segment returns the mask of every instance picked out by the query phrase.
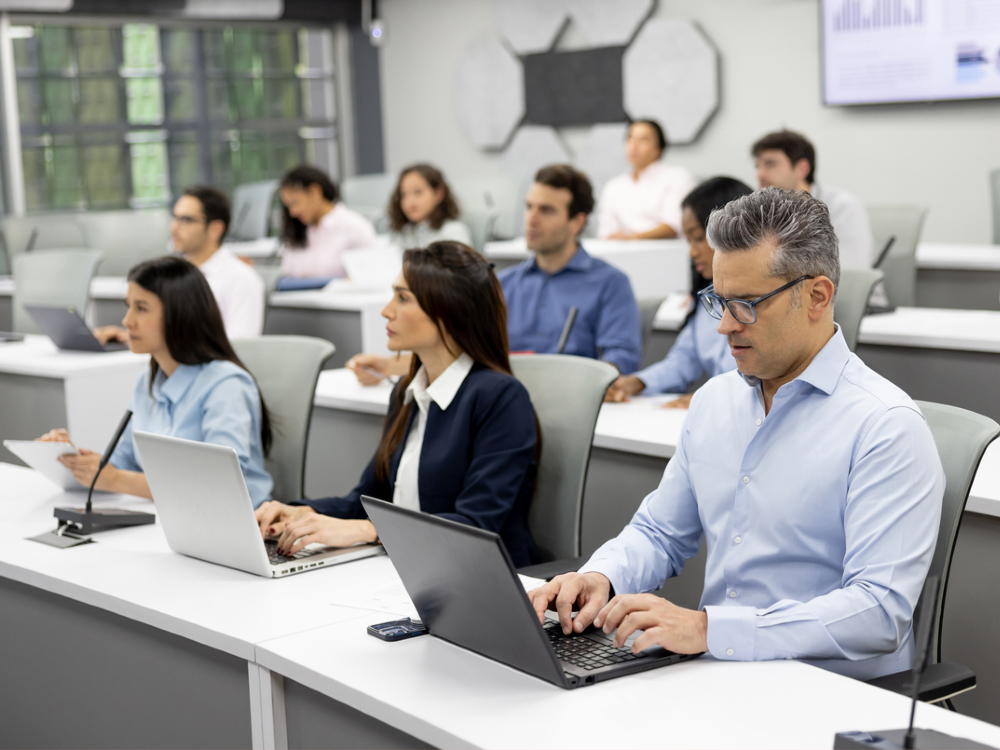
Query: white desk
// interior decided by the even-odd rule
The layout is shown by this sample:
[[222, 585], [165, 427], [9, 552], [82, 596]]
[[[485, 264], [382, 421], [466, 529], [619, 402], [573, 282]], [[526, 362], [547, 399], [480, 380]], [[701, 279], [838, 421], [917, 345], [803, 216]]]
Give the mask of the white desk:
[[[160, 747], [264, 747], [262, 701], [267, 698], [270, 723], [270, 682], [262, 685], [255, 659], [257, 643], [359, 616], [360, 611], [329, 604], [330, 591], [369, 590], [393, 574], [386, 557], [323, 569], [274, 581], [178, 555], [169, 550], [159, 525], [102, 532], [97, 543], [63, 551], [23, 539], [55, 527], [52, 508], [82, 503], [83, 493], [64, 494], [33, 471], [0, 463], [0, 504], [5, 522], [0, 526], [0, 647], [0, 703], [4, 708], [4, 746], [39, 747], [111, 746]], [[124, 496], [101, 496], [95, 504], [154, 511], [150, 501]]]
[[[286, 677], [285, 703], [290, 704], [289, 680], [328, 696], [328, 703], [295, 711], [300, 727], [287, 726], [290, 746], [310, 729], [311, 737], [335, 731], [338, 725], [322, 714], [327, 705], [332, 712], [342, 703], [436, 747], [506, 748], [830, 748], [835, 732], [905, 727], [909, 717], [909, 699], [797, 662], [726, 663], [704, 658], [575, 690], [569, 692], [429, 636], [389, 645], [364, 635], [364, 626], [386, 618], [383, 613], [260, 644], [256, 655], [260, 665]], [[917, 725], [997, 745], [1000, 728], [929, 705], [918, 706]]]
[[[690, 260], [687, 241], [681, 240], [643, 240], [635, 241], [583, 239], [582, 244], [588, 253], [604, 260], [620, 269], [628, 276], [637, 299], [664, 297], [671, 293], [686, 291], [690, 289]], [[484, 247], [483, 254], [502, 268], [521, 262], [530, 255], [523, 238], [513, 240], [488, 242]]]
[[255, 240], [243, 241], [227, 241], [221, 246], [238, 256], [256, 259], [281, 258], [283, 246], [279, 237], [266, 237]]
[[[66, 427], [76, 445], [98, 451], [103, 450], [128, 405], [137, 377], [149, 361], [148, 357], [126, 351], [102, 353], [71, 352], [59, 351], [47, 336], [28, 336], [24, 342], [0, 344], [0, 439], [32, 439], [55, 427]], [[0, 447], [0, 460], [19, 462], [4, 448]]]
[[950, 243], [920, 243], [916, 253], [917, 270], [916, 302], [918, 306], [925, 307], [996, 310], [1000, 301], [1000, 246]]
[[391, 289], [383, 292], [331, 290], [277, 292], [272, 295], [264, 329], [264, 334], [291, 334], [315, 336], [331, 341], [338, 348], [326, 367], [342, 367], [350, 357], [360, 352], [387, 353], [385, 326], [381, 311], [391, 298]]

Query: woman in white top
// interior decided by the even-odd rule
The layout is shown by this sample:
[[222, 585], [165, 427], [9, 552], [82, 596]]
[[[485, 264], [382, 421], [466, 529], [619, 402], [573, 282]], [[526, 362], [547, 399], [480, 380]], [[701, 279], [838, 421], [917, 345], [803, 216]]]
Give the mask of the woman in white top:
[[628, 131], [625, 146], [626, 156], [633, 170], [609, 180], [602, 191], [598, 205], [599, 213], [598, 237], [606, 239], [666, 239], [679, 237], [681, 229], [681, 201], [697, 184], [688, 169], [664, 163], [661, 158], [667, 147], [667, 140], [662, 128], [655, 120], [633, 121]]
[[396, 188], [391, 197], [387, 211], [391, 228], [390, 236], [391, 244], [404, 248], [421, 248], [438, 241], [453, 241], [472, 246], [471, 234], [467, 226], [458, 220], [459, 208], [443, 175], [439, 170], [429, 164], [415, 164], [402, 169]]
[[287, 173], [281, 181], [280, 195], [283, 206], [283, 244], [282, 270], [284, 275], [297, 278], [334, 278], [346, 275], [340, 255], [345, 251], [372, 247], [376, 240], [375, 230], [370, 221], [345, 206], [339, 200], [339, 191], [333, 181], [321, 170], [307, 166], [300, 166]]

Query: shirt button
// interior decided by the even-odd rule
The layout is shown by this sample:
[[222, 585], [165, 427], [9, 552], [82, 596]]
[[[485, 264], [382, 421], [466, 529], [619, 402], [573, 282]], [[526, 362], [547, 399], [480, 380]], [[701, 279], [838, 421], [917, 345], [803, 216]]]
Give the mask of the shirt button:
[[729, 595], [731, 599], [732, 598], [736, 598], [737, 596], [737, 592], [734, 590], [732, 590]]
[[743, 482], [744, 484], [748, 484], [750, 482], [750, 478], [748, 476], [744, 476], [743, 478]]
[[761, 419], [757, 419], [756, 421], [756, 425], [759, 426], [762, 424], [762, 420]]
[[742, 541], [741, 536], [736, 536], [734, 540], [736, 544], [740, 544], [741, 542]]
[[734, 654], [734, 649], [730, 648], [726, 650], [726, 654], [729, 656], [735, 655]]

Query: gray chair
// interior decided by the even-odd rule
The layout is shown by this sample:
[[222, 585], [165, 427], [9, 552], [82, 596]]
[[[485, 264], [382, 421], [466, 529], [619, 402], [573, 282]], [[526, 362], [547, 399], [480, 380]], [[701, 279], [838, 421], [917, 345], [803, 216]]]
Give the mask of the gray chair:
[[[473, 211], [484, 211], [497, 215], [490, 233], [497, 238], [508, 239], [521, 236], [524, 231], [520, 219], [524, 201], [519, 201], [519, 191], [520, 181], [503, 175], [489, 176], [478, 175], [460, 177], [449, 180], [450, 187], [459, 204], [461, 211], [460, 219], [468, 223], [467, 213]], [[494, 238], [488, 235], [487, 240]]]
[[473, 248], [482, 253], [485, 243], [493, 239], [493, 230], [499, 214], [494, 210], [478, 209], [467, 209], [462, 211], [460, 218], [468, 227], [470, 232]]
[[270, 310], [272, 294], [277, 290], [277, 287], [282, 277], [282, 269], [280, 264], [267, 264], [258, 262], [254, 264], [254, 268], [263, 279], [265, 283], [264, 318], [265, 329], [268, 314]]
[[542, 449], [534, 496], [529, 514], [529, 526], [542, 562], [561, 561], [581, 556], [581, 527], [583, 496], [596, 422], [606, 390], [619, 374], [615, 367], [601, 361], [569, 355], [532, 355], [511, 357], [512, 373], [524, 384], [530, 396], [541, 427]]
[[[953, 406], [927, 402], [917, 402], [931, 429], [944, 470], [946, 483], [939, 532], [928, 575], [940, 577], [939, 596], [932, 623], [932, 642], [928, 668], [922, 677], [920, 699], [931, 702], [943, 701], [975, 686], [975, 675], [967, 668], [957, 664], [941, 663], [942, 623], [949, 574], [962, 517], [973, 481], [986, 448], [1000, 433], [1000, 425], [987, 417]], [[912, 686], [912, 673], [908, 671], [870, 680], [872, 684], [909, 696]], [[919, 624], [915, 618], [913, 628], [916, 633]]]
[[278, 179], [239, 185], [234, 189], [232, 201], [231, 222], [227, 238], [232, 241], [247, 241], [260, 239], [268, 236], [272, 204], [279, 187]]
[[379, 230], [383, 229], [384, 220], [386, 215], [386, 208], [396, 184], [396, 179], [393, 175], [380, 173], [374, 174], [359, 175], [346, 178], [342, 181], [340, 188], [341, 199], [346, 206], [368, 218]]
[[12, 267], [15, 286], [12, 309], [13, 331], [21, 333], [40, 333], [34, 321], [25, 309], [23, 305], [55, 305], [75, 308], [82, 316], [86, 314], [90, 296], [90, 284], [103, 255], [99, 251], [84, 249], [61, 249], [53, 250], [32, 251], [14, 256]]
[[871, 294], [875, 287], [884, 277], [882, 270], [849, 268], [842, 270], [834, 308], [834, 320], [839, 325], [850, 350], [856, 351], [859, 331]]
[[867, 206], [876, 252], [881, 252], [891, 237], [894, 241], [889, 253], [880, 266], [885, 275], [884, 285], [889, 303], [894, 306], [913, 307], [916, 299], [916, 250], [919, 243], [927, 210], [916, 206], [899, 205], [895, 206]]
[[274, 480], [273, 498], [286, 502], [298, 501], [303, 496], [306, 452], [314, 395], [319, 374], [324, 363], [336, 350], [330, 342], [316, 338], [300, 336], [264, 336], [259, 338], [234, 340], [232, 344], [238, 356], [257, 381], [262, 396], [272, 417], [273, 441], [270, 454], [265, 460], [265, 466]]
[[101, 268], [102, 276], [126, 276], [129, 270], [138, 263], [168, 254], [168, 243], [170, 236], [171, 211], [164, 208], [92, 212], [81, 214], [79, 219], [86, 229], [90, 247], [100, 251], [104, 258]]
[[990, 171], [989, 177], [990, 181], [991, 207], [993, 231], [993, 244], [1000, 244], [1000, 169]]
[[652, 334], [656, 314], [666, 297], [639, 299], [638, 304], [640, 314], [642, 337], [642, 344], [644, 350]]

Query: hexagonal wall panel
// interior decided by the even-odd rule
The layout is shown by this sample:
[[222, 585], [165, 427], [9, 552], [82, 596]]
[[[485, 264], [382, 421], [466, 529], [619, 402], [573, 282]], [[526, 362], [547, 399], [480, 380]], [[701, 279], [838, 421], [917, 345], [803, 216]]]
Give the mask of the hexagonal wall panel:
[[588, 175], [594, 188], [595, 198], [599, 198], [601, 191], [608, 180], [626, 171], [629, 167], [624, 154], [624, 142], [628, 127], [627, 123], [615, 124], [600, 124], [592, 127], [583, 142], [576, 147], [574, 163], [576, 167]]
[[541, 53], [551, 49], [567, 17], [566, 0], [494, 0], [494, 13], [500, 32], [515, 51], [520, 54]]
[[692, 22], [678, 19], [654, 19], [647, 21], [625, 53], [623, 61], [624, 108], [633, 119], [650, 117], [660, 122], [672, 143], [688, 143], [694, 140], [719, 106], [718, 53]]
[[629, 42], [636, 30], [649, 13], [653, 4], [653, 0], [579, 0], [566, 0], [568, 10], [573, 20], [595, 47], [604, 46], [623, 45]]
[[457, 65], [454, 85], [455, 107], [457, 119], [474, 144], [483, 149], [501, 149], [524, 116], [524, 78], [521, 62], [511, 54], [499, 39], [493, 38], [480, 41], [470, 46]]
[[553, 163], [569, 163], [572, 157], [554, 129], [549, 126], [522, 126], [517, 132], [509, 145], [504, 151], [501, 158], [501, 169], [512, 176], [526, 180], [532, 179], [535, 172], [542, 166]]

